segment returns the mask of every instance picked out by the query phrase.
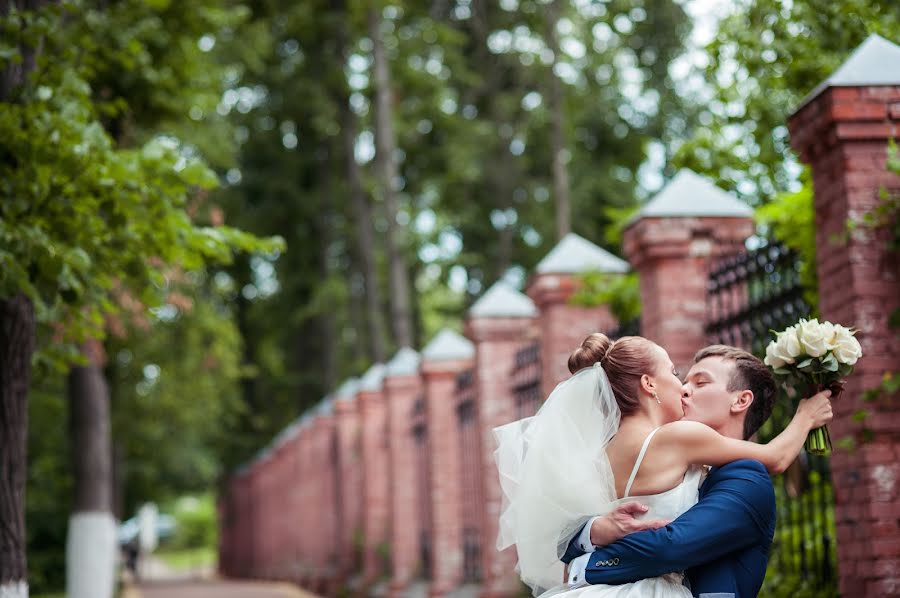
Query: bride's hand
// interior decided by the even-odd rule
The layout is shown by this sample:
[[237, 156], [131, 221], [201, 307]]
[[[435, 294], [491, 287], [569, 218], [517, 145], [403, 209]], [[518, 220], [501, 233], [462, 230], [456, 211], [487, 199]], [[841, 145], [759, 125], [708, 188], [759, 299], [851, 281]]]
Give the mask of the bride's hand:
[[830, 398], [832, 394], [830, 390], [823, 390], [809, 398], [800, 400], [795, 417], [803, 417], [809, 424], [810, 430], [824, 426], [832, 420], [833, 414]]
[[596, 546], [605, 546], [614, 542], [631, 533], [663, 527], [672, 521], [671, 520], [659, 519], [637, 519], [636, 517], [647, 512], [649, 508], [638, 502], [632, 501], [620, 505], [610, 513], [595, 519], [591, 528], [590, 536], [592, 544]]

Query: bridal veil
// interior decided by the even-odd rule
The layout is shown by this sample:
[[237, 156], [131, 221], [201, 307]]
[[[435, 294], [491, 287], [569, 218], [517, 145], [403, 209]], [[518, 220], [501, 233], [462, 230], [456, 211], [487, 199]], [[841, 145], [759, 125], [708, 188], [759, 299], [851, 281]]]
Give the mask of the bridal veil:
[[560, 560], [572, 538], [592, 516], [610, 511], [616, 498], [615, 484], [605, 449], [619, 427], [620, 412], [605, 373], [599, 363], [578, 372], [557, 386], [535, 415], [494, 429], [498, 447], [494, 454], [503, 495], [497, 543], [498, 551], [514, 545], [518, 555], [517, 571], [523, 582], [530, 586], [535, 596], [563, 582], [563, 565]]

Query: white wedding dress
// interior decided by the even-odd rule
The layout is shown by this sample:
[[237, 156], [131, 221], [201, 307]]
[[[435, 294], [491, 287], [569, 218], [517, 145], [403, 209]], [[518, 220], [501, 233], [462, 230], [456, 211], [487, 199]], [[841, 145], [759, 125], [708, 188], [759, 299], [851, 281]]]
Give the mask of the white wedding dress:
[[[504, 503], [500, 516], [497, 550], [515, 546], [518, 559], [516, 571], [536, 596], [608, 598], [636, 597], [689, 598], [692, 594], [681, 584], [682, 573], [675, 573], [630, 584], [610, 586], [598, 585], [572, 589], [563, 582], [564, 566], [560, 559], [571, 540], [592, 517], [609, 513], [624, 500], [638, 500], [650, 508], [645, 517], [674, 519], [697, 502], [701, 468], [690, 468], [679, 485], [658, 495], [618, 498], [613, 474], [606, 452], [607, 445], [619, 428], [620, 413], [605, 373], [598, 363], [577, 373], [557, 386], [535, 415], [494, 429], [498, 447], [494, 455], [498, 470]], [[645, 452], [641, 451], [626, 490], [626, 496]], [[649, 435], [643, 448], [649, 445]]]
[[[697, 502], [703, 468], [696, 466], [689, 467], [682, 482], [669, 490], [656, 495], [630, 495], [631, 486], [644, 459], [646, 451], [657, 428], [652, 431], [645, 440], [627, 483], [624, 497], [613, 502], [613, 508], [624, 502], [636, 501], [648, 507], [648, 512], [642, 517], [674, 520]], [[544, 598], [552, 596], [558, 598], [692, 598], [692, 594], [683, 583], [683, 572], [674, 572], [663, 576], [644, 579], [632, 583], [616, 585], [590, 585], [569, 589], [568, 584], [551, 589], [543, 594]]]

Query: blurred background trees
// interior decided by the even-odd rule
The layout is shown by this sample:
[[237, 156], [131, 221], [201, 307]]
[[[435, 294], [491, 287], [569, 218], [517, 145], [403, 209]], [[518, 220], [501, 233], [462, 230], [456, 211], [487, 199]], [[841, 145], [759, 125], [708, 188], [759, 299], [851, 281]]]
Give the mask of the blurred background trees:
[[[69, 0], [34, 14], [31, 2], [1, 2], [0, 72], [22, 74], [30, 63], [11, 40], [43, 41], [30, 74], [0, 96], [0, 132], [29, 131], [3, 137], [1, 162], [23, 182], [38, 172], [24, 170], [22, 156], [79, 155], [83, 134], [102, 141], [86, 163], [118, 168], [112, 174], [69, 160], [62, 187], [41, 192], [48, 204], [90, 211], [103, 190], [156, 189], [199, 234], [184, 252], [166, 253], [171, 212], [115, 212], [104, 221], [115, 229], [157, 240], [129, 263], [89, 255], [99, 272], [90, 273], [77, 253], [3, 279], [3, 300], [24, 281], [63, 280], [60, 303], [81, 285], [95, 291], [88, 313], [74, 309], [77, 337], [103, 337], [102, 375], [109, 392], [114, 513], [124, 520], [145, 500], [170, 501], [185, 493], [202, 493], [345, 379], [390, 356], [403, 344], [419, 348], [442, 326], [459, 327], [468, 304], [500, 277], [520, 286], [535, 264], [566, 232], [573, 231], [619, 254], [621, 223], [677, 169], [688, 166], [755, 205], [770, 204], [760, 216], [760, 233], [782, 236], [811, 226], [808, 188], [786, 140], [785, 117], [869, 32], [900, 39], [898, 15], [891, 3], [866, 0], [835, 2], [748, 0], [738, 3], [703, 0], [434, 0], [429, 2], [336, 0], [204, 0], [186, 5], [165, 0]], [[65, 368], [72, 363], [74, 345], [59, 342], [53, 323], [70, 322], [53, 304], [39, 314], [38, 350], [30, 391], [27, 522], [30, 578], [34, 591], [61, 586], [65, 523], [74, 483], [68, 452]], [[634, 284], [615, 289], [598, 279], [581, 300], [615, 299], [622, 315], [635, 313]], [[236, 231], [284, 238], [285, 249], [230, 254], [233, 249], [261, 249]], [[4, 235], [0, 265], [23, 265]], [[14, 213], [0, 206], [0, 234], [13, 235]], [[140, 280], [127, 294], [111, 287], [110, 276]], [[81, 114], [55, 134], [51, 118]], [[33, 193], [6, 185], [1, 200]], [[46, 159], [43, 172], [57, 172], [63, 162]], [[175, 171], [176, 182], [152, 177]]]

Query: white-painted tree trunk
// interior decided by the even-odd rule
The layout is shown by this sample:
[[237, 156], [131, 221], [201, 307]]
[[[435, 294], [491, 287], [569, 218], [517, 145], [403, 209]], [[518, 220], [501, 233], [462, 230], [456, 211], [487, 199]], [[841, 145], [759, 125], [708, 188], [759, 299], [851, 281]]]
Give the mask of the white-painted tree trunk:
[[117, 543], [115, 520], [109, 512], [80, 512], [72, 515], [69, 521], [66, 561], [67, 565], [67, 598], [113, 598]]
[[0, 585], [0, 598], [28, 598], [29, 594], [28, 584], [23, 580], [16, 582], [8, 582]]

